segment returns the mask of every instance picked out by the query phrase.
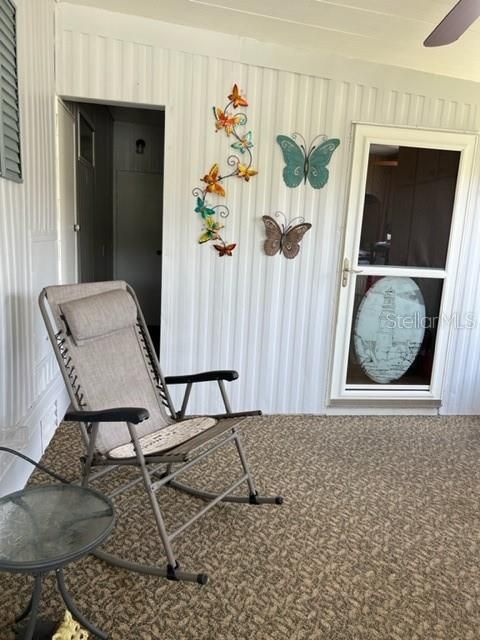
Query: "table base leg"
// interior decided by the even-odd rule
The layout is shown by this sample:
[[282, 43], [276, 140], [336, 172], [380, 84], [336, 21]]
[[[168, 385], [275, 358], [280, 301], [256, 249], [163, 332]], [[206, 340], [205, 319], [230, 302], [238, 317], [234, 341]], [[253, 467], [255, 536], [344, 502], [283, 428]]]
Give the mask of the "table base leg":
[[[32, 595], [25, 609], [16, 617], [15, 622], [18, 623], [24, 621], [23, 623], [15, 627], [16, 635], [17, 640], [50, 640], [57, 626], [55, 623], [38, 619], [38, 613], [42, 587], [43, 574], [39, 574], [34, 577], [34, 587]], [[24, 620], [28, 615], [28, 620]]]
[[25, 608], [15, 619], [15, 623], [18, 623], [26, 618], [30, 612], [32, 608], [33, 598], [33, 594], [30, 598], [29, 602]]
[[[58, 623], [40, 619], [37, 619], [33, 633], [32, 640], [50, 640], [58, 627]], [[17, 640], [26, 640], [26, 623], [22, 623], [15, 628], [16, 633], [15, 638]]]
[[71, 596], [66, 588], [62, 569], [58, 569], [56, 573], [58, 588], [67, 607], [71, 613], [74, 619], [78, 621], [80, 625], [102, 640], [108, 640], [108, 635], [90, 622], [79, 612]]
[[39, 606], [42, 588], [43, 574], [34, 575], [34, 590], [30, 601], [26, 609], [21, 613], [20, 619], [25, 618], [29, 613], [29, 617], [24, 634], [24, 640], [32, 640], [37, 620]]

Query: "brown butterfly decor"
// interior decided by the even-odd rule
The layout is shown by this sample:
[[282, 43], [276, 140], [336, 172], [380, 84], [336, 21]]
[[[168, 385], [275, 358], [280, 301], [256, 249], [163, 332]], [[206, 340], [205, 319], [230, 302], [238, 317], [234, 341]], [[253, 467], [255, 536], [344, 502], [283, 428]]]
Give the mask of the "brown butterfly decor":
[[265, 215], [262, 218], [265, 225], [266, 237], [264, 245], [265, 253], [269, 256], [273, 256], [280, 252], [288, 259], [292, 259], [296, 257], [300, 250], [300, 243], [307, 231], [311, 228], [311, 224], [305, 222], [304, 218], [298, 217], [288, 222], [285, 216], [282, 212], [276, 212], [273, 216]]

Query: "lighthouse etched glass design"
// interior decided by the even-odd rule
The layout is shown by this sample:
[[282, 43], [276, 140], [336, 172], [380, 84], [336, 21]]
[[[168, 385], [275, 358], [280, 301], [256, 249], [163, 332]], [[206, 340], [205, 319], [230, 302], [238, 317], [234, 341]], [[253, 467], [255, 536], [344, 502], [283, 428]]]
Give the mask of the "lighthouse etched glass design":
[[358, 309], [353, 330], [353, 339], [356, 358], [363, 372], [372, 380], [381, 384], [387, 384], [400, 378], [408, 371], [420, 351], [425, 331], [423, 319], [427, 316], [421, 291], [412, 278], [399, 278], [385, 277], [378, 280], [366, 293], [362, 299]]

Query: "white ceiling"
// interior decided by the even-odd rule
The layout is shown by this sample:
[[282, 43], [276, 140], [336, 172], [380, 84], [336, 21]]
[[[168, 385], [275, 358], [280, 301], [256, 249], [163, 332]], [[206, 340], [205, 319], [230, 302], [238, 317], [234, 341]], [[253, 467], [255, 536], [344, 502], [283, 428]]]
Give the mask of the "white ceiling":
[[460, 40], [446, 47], [424, 49], [422, 42], [438, 23], [455, 4], [457, 0], [133, 0], [58, 0], [58, 1], [97, 7], [112, 11], [143, 16], [160, 20], [243, 36], [302, 49], [328, 51], [349, 57], [383, 63], [480, 82], [480, 20], [473, 24]]

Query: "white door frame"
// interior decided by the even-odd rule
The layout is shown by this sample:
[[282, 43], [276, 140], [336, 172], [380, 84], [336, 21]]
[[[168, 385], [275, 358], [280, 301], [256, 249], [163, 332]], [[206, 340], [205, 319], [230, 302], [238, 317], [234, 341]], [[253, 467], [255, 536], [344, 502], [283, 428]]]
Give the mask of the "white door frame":
[[[73, 273], [74, 283], [78, 282], [78, 248], [77, 235], [75, 227], [77, 223], [76, 180], [76, 125], [75, 116], [59, 96], [55, 101], [56, 133], [56, 185], [57, 217], [59, 233], [58, 269], [61, 283], [65, 283], [70, 279], [66, 277], [66, 273]], [[70, 133], [73, 144], [73, 153], [62, 156], [61, 150], [65, 143], [61, 132], [60, 119], [66, 116], [70, 121], [71, 129]], [[72, 194], [65, 193], [63, 179], [69, 170], [73, 189]], [[73, 234], [73, 253], [66, 251], [66, 234]], [[64, 165], [66, 157], [72, 164], [68, 167]]]
[[[356, 270], [361, 269], [362, 275], [404, 275], [407, 269], [410, 276], [424, 278], [444, 278], [440, 314], [440, 318], [450, 318], [453, 307], [456, 277], [465, 222], [470, 204], [470, 191], [477, 137], [472, 134], [371, 125], [355, 124], [354, 129], [354, 140], [350, 188], [347, 209], [344, 250], [341, 262], [340, 270], [346, 257], [349, 261], [350, 268]], [[398, 145], [459, 151], [461, 152], [446, 264], [445, 269], [413, 268], [366, 265], [358, 265], [358, 251], [360, 240], [370, 144]], [[429, 386], [393, 385], [376, 385], [371, 388], [363, 388], [359, 385], [351, 385], [346, 390], [346, 379], [356, 278], [357, 274], [353, 272], [349, 274], [347, 286], [343, 287], [339, 277], [338, 286], [337, 326], [333, 348], [330, 395], [329, 402], [368, 400], [376, 402], [393, 400], [416, 401], [441, 401], [445, 369], [443, 365], [447, 360], [448, 345], [452, 327], [446, 322], [440, 322], [437, 335], [431, 381]]]

